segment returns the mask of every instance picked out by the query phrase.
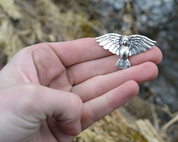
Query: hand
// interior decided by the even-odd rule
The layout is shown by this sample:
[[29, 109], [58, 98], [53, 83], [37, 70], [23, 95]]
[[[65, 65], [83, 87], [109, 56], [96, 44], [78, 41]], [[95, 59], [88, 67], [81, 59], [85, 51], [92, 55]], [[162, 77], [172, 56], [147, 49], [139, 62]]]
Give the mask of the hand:
[[157, 76], [158, 72], [156, 64], [161, 63], [162, 55], [159, 49], [155, 47], [148, 51], [129, 58], [132, 67], [127, 69], [122, 70], [115, 66], [115, 64], [119, 58], [118, 56], [112, 54], [100, 47], [94, 38], [89, 38], [69, 42], [45, 43], [35, 45], [25, 48], [16, 54], [6, 66], [0, 71], [0, 142], [25, 142], [29, 141], [38, 142], [71, 142], [74, 137], [75, 136], [98, 120], [124, 104], [137, 95], [140, 87], [137, 85], [153, 79]]

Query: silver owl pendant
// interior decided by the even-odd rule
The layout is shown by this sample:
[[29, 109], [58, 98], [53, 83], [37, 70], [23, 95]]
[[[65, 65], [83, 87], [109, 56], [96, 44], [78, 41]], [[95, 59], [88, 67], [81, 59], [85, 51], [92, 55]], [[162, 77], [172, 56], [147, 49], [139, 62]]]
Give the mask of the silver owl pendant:
[[108, 50], [114, 54], [121, 56], [119, 57], [121, 58], [117, 61], [116, 66], [120, 68], [127, 68], [131, 67], [131, 65], [128, 59], [129, 56], [135, 55], [141, 52], [145, 52], [147, 49], [151, 49], [151, 47], [155, 45], [156, 41], [154, 41], [144, 36], [140, 35], [123, 36], [115, 33], [109, 33], [102, 36], [96, 38], [96, 39], [100, 46], [103, 46], [104, 49]]

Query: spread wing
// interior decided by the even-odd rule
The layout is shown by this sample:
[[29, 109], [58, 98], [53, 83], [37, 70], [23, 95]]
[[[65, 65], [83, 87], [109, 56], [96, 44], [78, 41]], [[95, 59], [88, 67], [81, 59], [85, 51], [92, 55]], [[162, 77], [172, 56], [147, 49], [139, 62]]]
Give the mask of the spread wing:
[[120, 55], [119, 54], [119, 50], [118, 50], [120, 47], [120, 40], [122, 36], [123, 35], [121, 35], [114, 33], [110, 33], [106, 34], [102, 36], [96, 38], [99, 43], [100, 46], [103, 46], [104, 49], [108, 50], [114, 54]]
[[151, 46], [155, 45], [156, 41], [154, 41], [144, 36], [140, 35], [133, 35], [131, 36], [130, 37], [130, 41], [131, 43], [129, 47], [130, 51], [129, 52], [129, 56], [135, 55], [141, 52], [145, 52], [147, 49], [151, 49]]

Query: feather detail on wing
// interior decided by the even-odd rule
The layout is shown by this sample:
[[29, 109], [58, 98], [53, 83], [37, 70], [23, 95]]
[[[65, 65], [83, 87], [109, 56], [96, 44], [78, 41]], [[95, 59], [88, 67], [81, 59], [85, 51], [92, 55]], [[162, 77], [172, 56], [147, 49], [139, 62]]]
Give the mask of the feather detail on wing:
[[121, 35], [114, 33], [110, 33], [106, 34], [102, 36], [96, 38], [99, 43], [100, 46], [103, 46], [104, 49], [108, 50], [114, 54], [120, 55], [119, 54], [119, 50], [118, 50], [120, 47], [120, 40], [122, 36], [123, 35]]
[[130, 36], [130, 39], [131, 43], [129, 47], [130, 50], [129, 55], [130, 56], [135, 55], [141, 52], [145, 52], [147, 49], [151, 49], [151, 46], [154, 46], [156, 42], [157, 41], [154, 41], [144, 36], [140, 35], [134, 35]]

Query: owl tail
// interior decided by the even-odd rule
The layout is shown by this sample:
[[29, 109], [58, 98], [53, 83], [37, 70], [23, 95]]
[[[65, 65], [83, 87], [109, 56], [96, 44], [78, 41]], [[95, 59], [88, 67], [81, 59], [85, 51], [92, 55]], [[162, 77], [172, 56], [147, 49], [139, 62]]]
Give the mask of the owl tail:
[[121, 58], [117, 61], [116, 65], [117, 67], [122, 68], [129, 68], [131, 66], [129, 61], [126, 57], [126, 59]]

